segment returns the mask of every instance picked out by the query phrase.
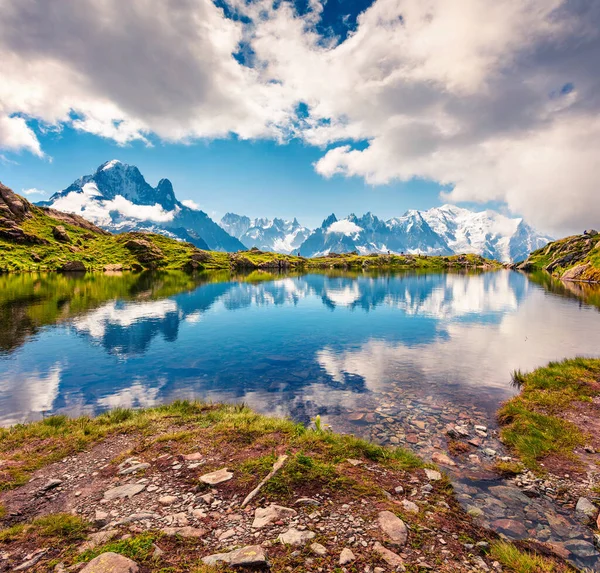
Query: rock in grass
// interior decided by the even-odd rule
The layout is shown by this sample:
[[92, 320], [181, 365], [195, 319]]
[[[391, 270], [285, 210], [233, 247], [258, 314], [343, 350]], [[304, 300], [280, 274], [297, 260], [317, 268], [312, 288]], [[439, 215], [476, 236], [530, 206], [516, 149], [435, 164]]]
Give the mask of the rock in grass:
[[426, 475], [429, 480], [434, 481], [438, 481], [442, 479], [441, 473], [439, 471], [426, 468], [427, 469], [424, 469]]
[[391, 567], [396, 571], [405, 571], [404, 563], [401, 557], [395, 553], [390, 550], [386, 548], [380, 543], [376, 542], [373, 547], [374, 552], [380, 557]]
[[226, 467], [221, 469], [201, 476], [200, 479], [201, 482], [211, 485], [216, 485], [224, 482], [229, 480], [233, 477], [233, 473], [229, 472]]
[[383, 511], [379, 513], [378, 520], [378, 524], [380, 528], [388, 537], [393, 544], [402, 547], [407, 543], [408, 537], [408, 530], [404, 522], [398, 517], [390, 511]]
[[87, 539], [78, 549], [78, 553], [82, 553], [88, 550], [93, 549], [98, 546], [106, 543], [110, 541], [119, 535], [119, 530], [115, 529], [108, 530], [102, 531], [90, 534]]
[[310, 544], [310, 548], [313, 553], [318, 556], [324, 556], [328, 553], [326, 547], [319, 543], [315, 543]]
[[272, 504], [265, 508], [257, 508], [255, 512], [255, 518], [252, 524], [253, 529], [259, 529], [272, 524], [277, 521], [293, 516], [297, 514], [295, 510], [274, 504]]
[[278, 539], [281, 543], [289, 545], [297, 546], [304, 545], [309, 541], [315, 537], [315, 533], [310, 531], [302, 531], [292, 528], [287, 531], [279, 535]]
[[143, 484], [139, 484], [136, 483], [132, 484], [128, 484], [109, 489], [104, 492], [104, 499], [110, 500], [126, 498], [130, 498], [144, 490], [146, 486]]
[[418, 514], [419, 512], [419, 507], [414, 502], [405, 499], [400, 502], [403, 508], [407, 511], [411, 513]]
[[203, 563], [210, 566], [214, 566], [220, 563], [225, 563], [234, 566], [263, 566], [268, 564], [267, 559], [262, 547], [257, 545], [244, 547], [227, 553], [215, 554], [202, 558]]
[[121, 555], [112, 552], [108, 552], [100, 555], [89, 562], [81, 571], [81, 573], [138, 573], [139, 569], [138, 565], [130, 559]]
[[352, 563], [356, 558], [353, 552], [349, 549], [348, 548], [344, 548], [341, 552], [339, 560], [339, 565], [342, 566]]

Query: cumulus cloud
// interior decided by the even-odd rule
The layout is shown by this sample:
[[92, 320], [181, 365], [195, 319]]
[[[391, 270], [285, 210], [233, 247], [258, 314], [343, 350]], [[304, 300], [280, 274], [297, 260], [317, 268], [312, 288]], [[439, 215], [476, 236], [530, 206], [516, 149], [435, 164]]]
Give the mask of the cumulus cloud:
[[43, 196], [48, 195], [46, 191], [35, 188], [31, 188], [29, 189], [24, 189], [22, 190], [22, 194], [29, 196], [34, 195], [38, 195]]
[[351, 235], [362, 232], [362, 228], [355, 223], [346, 219], [332, 223], [327, 229], [325, 233], [340, 233], [346, 235]]
[[[325, 149], [315, 168], [322, 176], [358, 176], [375, 185], [420, 177], [441, 183], [449, 201], [500, 201], [545, 230], [556, 233], [598, 223], [600, 211], [596, 185], [600, 169], [600, 77], [596, 70], [600, 55], [600, 3], [592, 0], [377, 0], [357, 18], [357, 26], [343, 41], [318, 33], [323, 1], [311, 0], [308, 11], [300, 16], [290, 2], [224, 0], [239, 17], [232, 19], [209, 0], [184, 0], [150, 5], [148, 0], [51, 3], [40, 0], [0, 0], [0, 148], [6, 151], [24, 149], [40, 156], [44, 153], [27, 121], [31, 117], [50, 125], [69, 125], [122, 143], [157, 136], [169, 142], [237, 135], [241, 138], [271, 138], [283, 141], [291, 135]], [[296, 112], [301, 102], [308, 111], [300, 116]], [[233, 56], [242, 52], [251, 56], [245, 60]]]
[[131, 218], [142, 221], [167, 222], [173, 220], [178, 208], [172, 211], [165, 210], [160, 204], [150, 205], [139, 205], [133, 203], [121, 195], [117, 195], [114, 199], [108, 200], [98, 198], [99, 192], [94, 183], [88, 183], [83, 186], [82, 192], [74, 191], [60, 197], [52, 203], [52, 207], [60, 211], [77, 214], [99, 225], [110, 225], [113, 221], [113, 213], [118, 213], [126, 218]]
[[182, 200], [181, 203], [191, 209], [196, 210], [201, 210], [201, 209], [200, 205], [193, 200], [191, 199], [185, 199], [187, 200]]

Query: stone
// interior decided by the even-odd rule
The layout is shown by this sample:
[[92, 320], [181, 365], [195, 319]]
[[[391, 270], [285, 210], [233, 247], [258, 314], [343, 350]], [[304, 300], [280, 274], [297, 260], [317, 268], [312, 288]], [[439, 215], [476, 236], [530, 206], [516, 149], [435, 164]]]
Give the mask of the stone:
[[478, 569], [479, 570], [487, 572], [490, 571], [490, 568], [480, 556], [476, 556], [473, 560], [475, 565]]
[[405, 571], [404, 563], [402, 558], [398, 555], [390, 550], [386, 548], [380, 543], [376, 542], [373, 547], [373, 551], [388, 564], [392, 568], [397, 571]]
[[146, 488], [145, 484], [134, 483], [132, 484], [128, 484], [109, 489], [104, 492], [104, 499], [109, 500], [128, 498], [130, 498], [137, 494], [141, 492]]
[[346, 461], [353, 466], [358, 466], [364, 463], [362, 460], [348, 458]]
[[291, 517], [297, 514], [295, 510], [274, 504], [272, 504], [265, 508], [257, 508], [255, 512], [255, 517], [252, 526], [255, 529], [260, 529], [272, 524], [277, 521]]
[[419, 508], [414, 502], [405, 499], [400, 502], [403, 508], [407, 511], [415, 514], [419, 513]]
[[210, 566], [214, 566], [220, 563], [225, 563], [234, 566], [266, 566], [268, 563], [263, 547], [256, 545], [245, 547], [226, 553], [215, 554], [202, 558], [203, 563]]
[[501, 532], [510, 537], [515, 538], [523, 538], [527, 536], [527, 531], [525, 527], [521, 522], [511, 519], [499, 519], [492, 522], [492, 527], [496, 530]]
[[313, 542], [310, 546], [310, 550], [316, 555], [321, 557], [326, 555], [327, 551], [326, 547], [319, 543]]
[[48, 552], [48, 548], [44, 548], [35, 552], [32, 556], [28, 555], [30, 558], [13, 569], [13, 571], [24, 571], [29, 569], [38, 563], [44, 556]]
[[99, 510], [96, 510], [95, 513], [94, 521], [94, 525], [97, 527], [103, 527], [107, 524], [109, 516], [107, 512]]
[[211, 485], [216, 485], [224, 482], [229, 480], [233, 477], [233, 473], [229, 472], [226, 467], [221, 469], [201, 476], [200, 479], [201, 482]]
[[196, 453], [188, 454], [183, 456], [184, 460], [189, 461], [199, 461], [203, 459], [203, 455], [198, 452], [194, 452]]
[[389, 538], [393, 544], [402, 547], [407, 543], [408, 535], [408, 530], [404, 522], [398, 517], [390, 511], [381, 511], [378, 516], [378, 524], [380, 528]]
[[205, 529], [200, 528], [196, 528], [189, 526], [185, 526], [183, 527], [166, 527], [162, 529], [161, 528], [161, 532], [168, 536], [172, 536], [179, 535], [185, 538], [200, 538], [204, 537], [207, 533]]
[[298, 546], [304, 545], [308, 542], [315, 537], [315, 533], [310, 531], [300, 531], [294, 528], [292, 528], [287, 531], [279, 535], [278, 540], [282, 543], [287, 545]]
[[106, 552], [91, 560], [82, 570], [82, 573], [139, 573], [139, 567], [135, 562], [128, 558], [113, 552]]
[[69, 261], [62, 265], [59, 269], [62, 272], [85, 272], [86, 268], [83, 262], [77, 260], [73, 261]]
[[471, 516], [476, 518], [485, 516], [483, 510], [478, 507], [471, 505], [467, 505], [467, 513]]
[[82, 553], [88, 550], [93, 549], [98, 546], [104, 544], [113, 539], [119, 535], [119, 530], [115, 529], [108, 530], [102, 531], [90, 534], [87, 539], [78, 549], [78, 553]]
[[436, 463], [445, 466], [453, 467], [457, 464], [452, 460], [445, 454], [440, 452], [434, 452], [432, 456], [432, 460]]
[[139, 471], [146, 469], [150, 467], [150, 463], [138, 463], [126, 468], [125, 468], [119, 471], [119, 475], [126, 475], [138, 472]]
[[62, 480], [58, 479], [50, 479], [43, 487], [42, 485], [41, 491], [48, 491], [55, 488], [59, 486], [63, 483]]
[[320, 502], [319, 501], [312, 498], [298, 498], [300, 499], [296, 500], [295, 505], [308, 506], [319, 506]]
[[593, 522], [598, 516], [598, 508], [590, 501], [584, 497], [580, 497], [577, 502], [576, 507], [576, 512], [579, 519], [585, 523]]
[[52, 228], [52, 234], [54, 238], [58, 241], [67, 243], [71, 242], [71, 240], [68, 233], [64, 226], [59, 225]]
[[442, 479], [442, 475], [439, 471], [426, 468], [427, 469], [424, 469], [426, 475], [429, 480], [434, 481], [438, 481]]
[[349, 564], [355, 561], [356, 557], [353, 552], [349, 549], [348, 548], [344, 548], [341, 552], [339, 560], [339, 565], [342, 566]]
[[596, 550], [593, 544], [584, 540], [580, 539], [573, 539], [564, 543], [564, 546], [572, 553], [578, 557], [583, 558], [587, 558], [592, 557], [597, 554]]
[[168, 496], [163, 496], [158, 499], [159, 504], [166, 506], [170, 505], [176, 502], [178, 497], [170, 495], [166, 495]]

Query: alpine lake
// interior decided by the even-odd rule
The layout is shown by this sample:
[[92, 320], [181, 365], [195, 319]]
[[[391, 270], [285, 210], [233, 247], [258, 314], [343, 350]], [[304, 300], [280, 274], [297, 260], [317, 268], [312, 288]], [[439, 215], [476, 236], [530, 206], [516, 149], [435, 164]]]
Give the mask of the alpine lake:
[[527, 275], [505, 270], [470, 274], [366, 273], [335, 272], [277, 275], [261, 272], [233, 276], [227, 272], [190, 274], [174, 272], [0, 275], [0, 424], [7, 426], [54, 414], [91, 415], [116, 407], [144, 407], [181, 399], [245, 403], [261, 413], [286, 416], [310, 425], [317, 415], [335, 431], [353, 433], [379, 443], [408, 447], [426, 459], [447, 459], [447, 428], [463, 423], [475, 429], [473, 454], [442, 466], [452, 479], [458, 498], [481, 523], [514, 539], [529, 537], [566, 545], [575, 557], [574, 564], [598, 570], [600, 557], [591, 542], [591, 531], [574, 520], [574, 512], [544, 496], [531, 497], [492, 470], [494, 461], [509, 454], [499, 441], [495, 410], [518, 390], [511, 385], [511, 373], [516, 369], [527, 371], [551, 361], [576, 356], [600, 355], [600, 288], [560, 283], [545, 275]]

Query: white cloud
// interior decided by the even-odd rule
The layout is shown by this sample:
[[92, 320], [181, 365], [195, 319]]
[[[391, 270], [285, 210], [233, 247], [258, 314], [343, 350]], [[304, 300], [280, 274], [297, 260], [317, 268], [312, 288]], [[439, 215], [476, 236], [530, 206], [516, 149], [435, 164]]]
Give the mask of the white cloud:
[[327, 229], [325, 233], [340, 233], [346, 235], [351, 235], [362, 232], [362, 228], [353, 222], [346, 219], [332, 223]]
[[196, 210], [201, 210], [201, 209], [200, 205], [193, 200], [189, 199], [185, 199], [187, 200], [182, 200], [181, 203], [191, 209]]
[[150, 205], [141, 205], [135, 204], [118, 194], [113, 200], [93, 199], [100, 194], [94, 182], [83, 185], [82, 192], [74, 191], [60, 197], [51, 204], [53, 208], [60, 211], [77, 214], [99, 225], [107, 225], [113, 222], [111, 213], [118, 212], [120, 216], [143, 221], [166, 222], [173, 220], [178, 208], [167, 212], [160, 204]]
[[39, 195], [43, 196], [48, 195], [46, 191], [35, 188], [31, 188], [29, 189], [24, 189], [22, 190], [22, 194], [29, 196], [34, 195]]
[[[319, 35], [316, 26], [322, 12], [322, 2], [311, 0], [309, 13], [299, 16], [289, 2], [227, 0], [244, 18], [230, 20], [210, 0], [187, 0], [148, 8], [148, 0], [130, 0], [125, 10], [118, 0], [52, 4], [41, 0], [0, 0], [0, 147], [5, 150], [25, 149], [42, 156], [43, 151], [25, 118], [34, 118], [48, 125], [66, 124], [123, 143], [148, 139], [152, 133], [168, 142], [237, 135], [242, 139], [266, 137], [281, 140], [294, 135], [313, 145], [330, 146], [315, 166], [322, 176], [358, 176], [375, 185], [395, 180], [430, 179], [448, 187], [447, 198], [452, 201], [501, 201], [539, 227], [554, 234], [596, 224], [600, 214], [596, 185], [600, 169], [600, 76], [596, 73], [600, 54], [600, 4], [591, 1], [541, 0], [377, 0], [358, 19], [357, 28], [343, 41]], [[232, 56], [241, 49], [252, 54], [251, 65], [244, 66]], [[301, 101], [308, 106], [308, 117], [299, 119], [294, 112]]]

